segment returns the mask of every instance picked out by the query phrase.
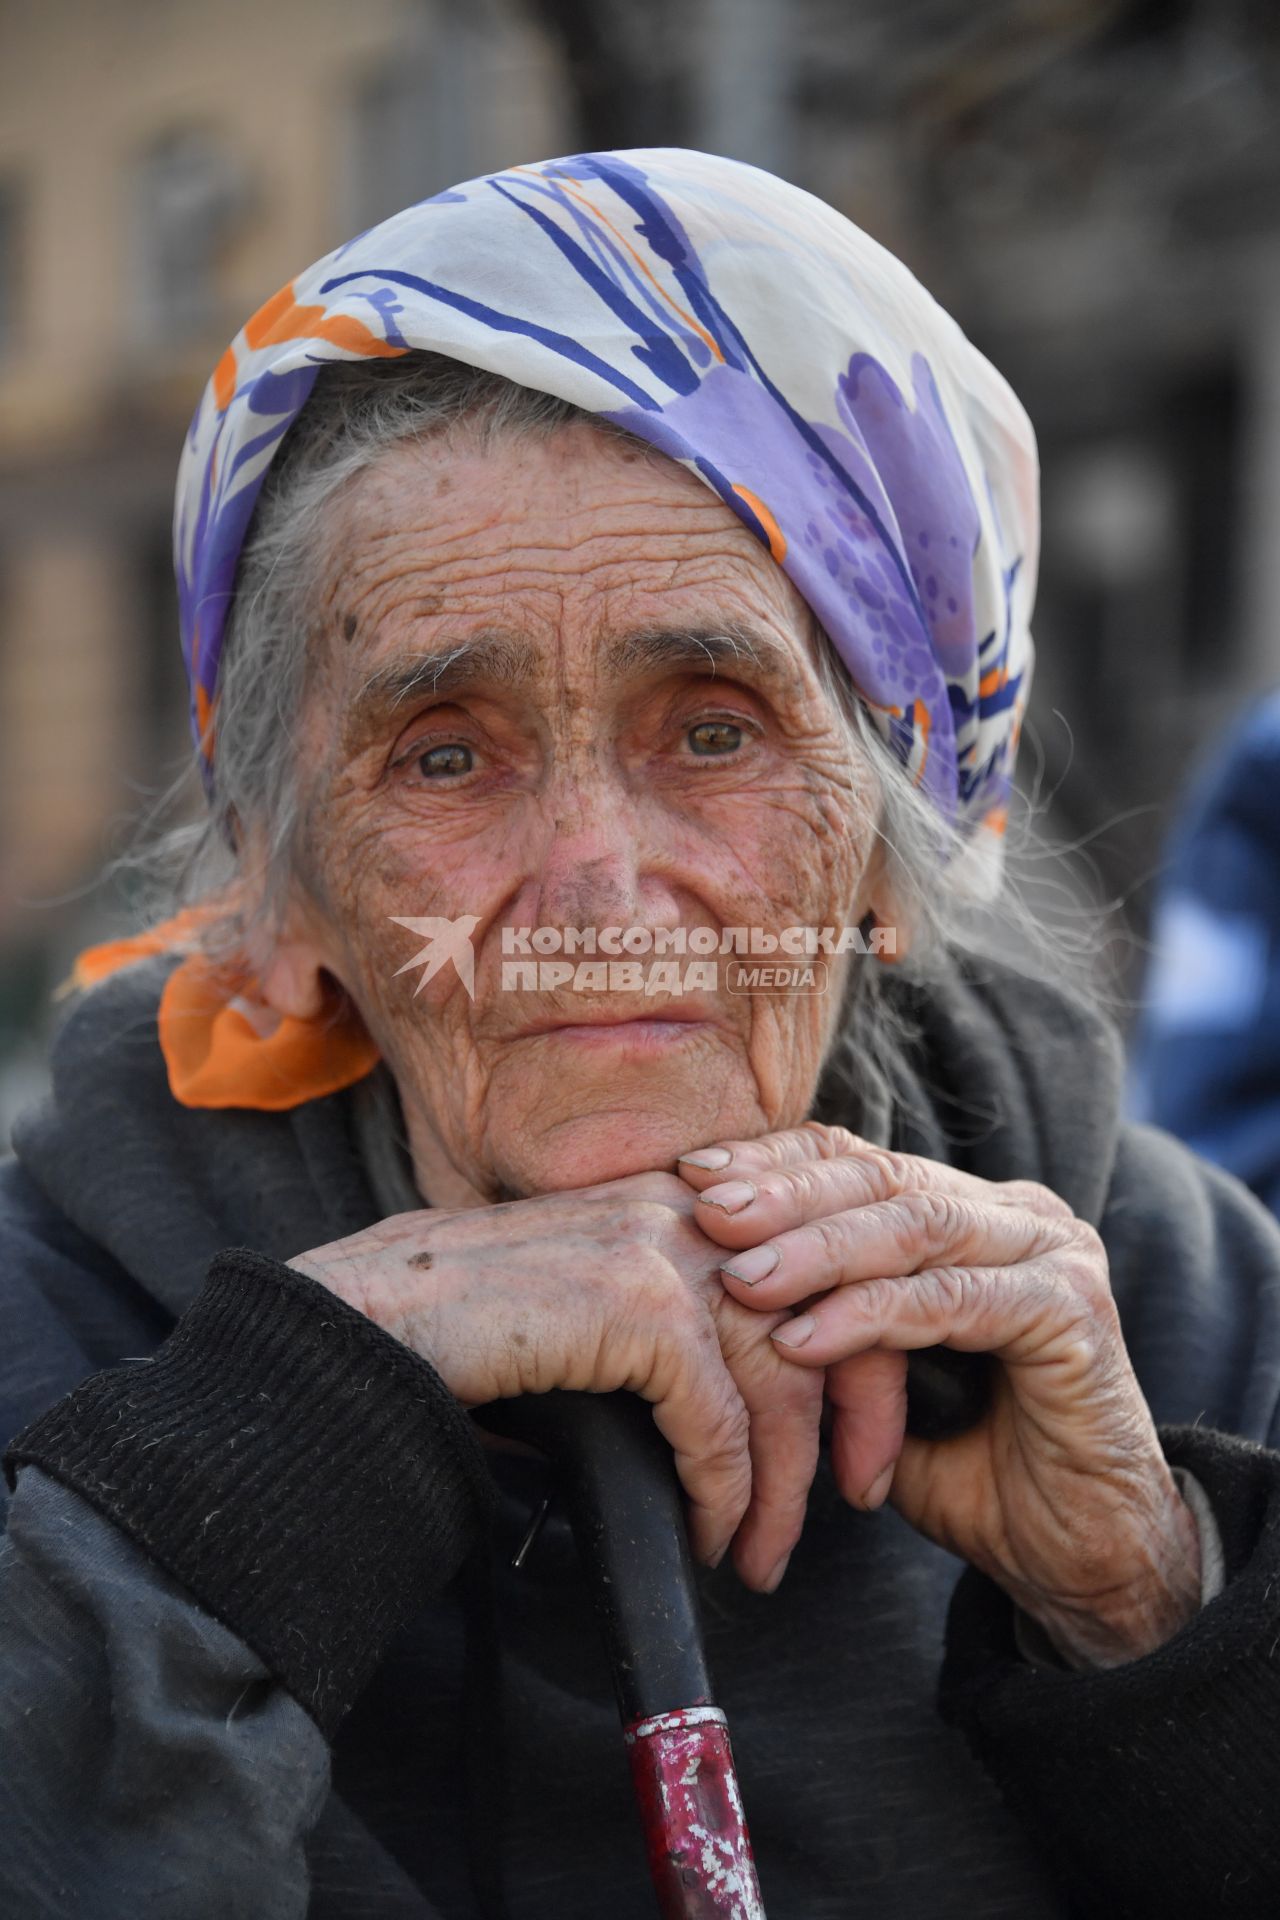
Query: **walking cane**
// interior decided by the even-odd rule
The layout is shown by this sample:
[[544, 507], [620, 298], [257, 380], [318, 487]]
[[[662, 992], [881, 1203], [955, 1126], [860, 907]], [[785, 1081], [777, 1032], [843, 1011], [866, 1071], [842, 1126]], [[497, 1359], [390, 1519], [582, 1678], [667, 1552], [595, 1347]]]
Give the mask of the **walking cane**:
[[[555, 1391], [486, 1407], [486, 1423], [534, 1445], [552, 1460], [605, 1638], [661, 1920], [766, 1920], [724, 1715], [714, 1701], [703, 1645], [681, 1494], [670, 1449], [653, 1422], [651, 1407], [629, 1392], [599, 1395]], [[986, 1357], [933, 1349], [910, 1356], [908, 1382], [908, 1430], [929, 1439], [941, 1439], [973, 1425], [987, 1404], [989, 1387]]]
[[765, 1920], [724, 1714], [714, 1702], [705, 1658], [681, 1495], [670, 1448], [656, 1428], [649, 1405], [630, 1393], [597, 1395], [556, 1392], [517, 1404], [538, 1416], [536, 1441], [560, 1469], [560, 1488], [605, 1638], [661, 1920]]

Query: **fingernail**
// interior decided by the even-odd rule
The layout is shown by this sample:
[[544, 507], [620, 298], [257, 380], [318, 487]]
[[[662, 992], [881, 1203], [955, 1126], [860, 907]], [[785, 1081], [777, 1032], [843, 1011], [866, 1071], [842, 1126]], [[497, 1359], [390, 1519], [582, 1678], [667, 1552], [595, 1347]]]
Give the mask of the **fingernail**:
[[785, 1347], [796, 1348], [806, 1343], [814, 1332], [817, 1323], [813, 1315], [803, 1314], [789, 1320], [774, 1331], [771, 1337], [777, 1343]]
[[721, 1270], [747, 1286], [754, 1286], [774, 1271], [779, 1263], [780, 1256], [776, 1248], [770, 1245], [763, 1245], [737, 1253], [731, 1262], [725, 1263]]
[[774, 1593], [780, 1584], [786, 1572], [791, 1556], [790, 1550], [777, 1563], [764, 1582], [761, 1591], [768, 1593]]
[[730, 1542], [726, 1541], [715, 1550], [708, 1558], [706, 1562], [707, 1567], [712, 1570], [718, 1568], [727, 1553]]
[[730, 1214], [735, 1214], [749, 1206], [756, 1199], [756, 1188], [748, 1181], [738, 1180], [716, 1185], [699, 1195], [700, 1203], [714, 1206]]
[[733, 1155], [730, 1150], [717, 1147], [712, 1147], [679, 1155], [679, 1163], [686, 1164], [708, 1171], [718, 1171], [729, 1165]]
[[888, 1496], [894, 1476], [894, 1465], [890, 1464], [877, 1477], [867, 1489], [862, 1497], [862, 1503], [865, 1509], [872, 1510], [880, 1508]]

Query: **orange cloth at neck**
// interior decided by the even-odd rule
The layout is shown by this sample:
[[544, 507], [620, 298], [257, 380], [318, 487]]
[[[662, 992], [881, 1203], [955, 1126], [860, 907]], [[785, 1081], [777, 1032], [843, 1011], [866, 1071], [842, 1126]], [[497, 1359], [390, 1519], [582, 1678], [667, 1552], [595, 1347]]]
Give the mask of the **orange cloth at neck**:
[[[265, 1111], [284, 1111], [352, 1085], [372, 1070], [381, 1056], [348, 996], [335, 989], [325, 1010], [313, 1020], [281, 1015], [261, 1001], [249, 970], [216, 965], [198, 950], [190, 950], [166, 979], [158, 1009], [158, 1034], [172, 1096], [183, 1107], [202, 1109], [243, 1108]], [[189, 949], [199, 926], [210, 917], [211, 909], [194, 906], [143, 933], [92, 947], [77, 957], [67, 987], [86, 989], [145, 956]]]

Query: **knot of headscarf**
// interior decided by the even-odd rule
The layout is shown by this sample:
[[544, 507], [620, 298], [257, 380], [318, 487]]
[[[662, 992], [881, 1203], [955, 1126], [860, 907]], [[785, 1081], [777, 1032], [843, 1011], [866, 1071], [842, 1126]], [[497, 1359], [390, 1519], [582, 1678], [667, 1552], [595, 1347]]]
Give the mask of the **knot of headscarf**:
[[1032, 658], [1029, 624], [1039, 540], [1035, 436], [1013, 391], [904, 266], [844, 217], [802, 190], [739, 162], [667, 148], [579, 155], [499, 172], [435, 195], [360, 235], [290, 281], [248, 321], [219, 361], [196, 412], [179, 469], [175, 519], [176, 568], [194, 728], [211, 781], [219, 662], [238, 560], [265, 472], [325, 363], [426, 349], [556, 396], [620, 425], [695, 471], [759, 537], [811, 607], [881, 730], [916, 781], [964, 835], [1001, 827]]

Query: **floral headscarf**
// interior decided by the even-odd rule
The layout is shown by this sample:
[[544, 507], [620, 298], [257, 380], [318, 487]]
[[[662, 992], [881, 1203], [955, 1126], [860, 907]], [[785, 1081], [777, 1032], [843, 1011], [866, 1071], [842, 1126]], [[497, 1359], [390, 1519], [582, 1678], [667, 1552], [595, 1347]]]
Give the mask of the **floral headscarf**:
[[696, 152], [665, 149], [579, 155], [497, 173], [433, 196], [350, 241], [289, 282], [248, 321], [219, 362], [199, 404], [180, 463], [174, 545], [194, 727], [211, 781], [218, 666], [239, 556], [264, 474], [325, 363], [428, 349], [559, 397], [624, 427], [695, 471], [757, 535], [809, 603], [881, 729], [917, 782], [966, 836], [1000, 829], [1033, 656], [1029, 628], [1038, 546], [1037, 466], [1032, 428], [1011, 389], [911, 274], [849, 221], [809, 194], [750, 166]]

